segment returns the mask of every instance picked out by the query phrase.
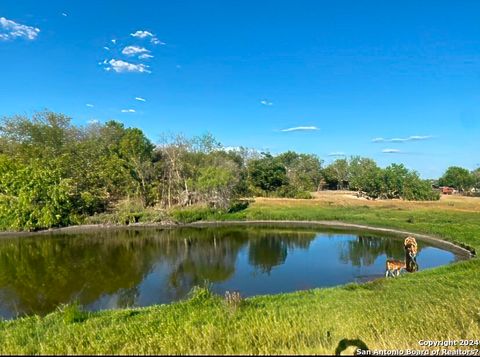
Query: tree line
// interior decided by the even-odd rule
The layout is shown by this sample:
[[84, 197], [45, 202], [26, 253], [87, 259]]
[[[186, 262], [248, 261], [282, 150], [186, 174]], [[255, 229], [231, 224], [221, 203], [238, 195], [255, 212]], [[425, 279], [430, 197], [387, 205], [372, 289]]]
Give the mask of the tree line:
[[470, 171], [464, 168], [456, 166], [452, 166], [447, 169], [443, 176], [433, 182], [437, 186], [445, 186], [454, 188], [461, 193], [467, 193], [472, 192], [478, 193], [480, 190], [480, 168]]
[[[79, 126], [73, 125], [69, 116], [51, 112], [42, 112], [29, 117], [19, 115], [3, 118], [0, 125], [0, 228], [31, 230], [82, 223], [86, 217], [114, 211], [123, 205], [135, 205], [143, 208], [152, 207], [169, 210], [176, 207], [205, 206], [220, 210], [228, 210], [240, 198], [256, 196], [297, 198], [311, 198], [311, 192], [326, 188], [355, 190], [369, 198], [398, 198], [410, 200], [434, 200], [440, 197], [428, 181], [420, 179], [417, 173], [409, 170], [400, 164], [393, 164], [382, 170], [372, 159], [358, 157], [339, 159], [324, 168], [322, 160], [315, 155], [289, 151], [278, 155], [242, 148], [231, 150], [225, 148], [211, 135], [189, 138], [179, 135], [162, 138], [158, 144], [152, 143], [140, 129], [127, 127], [116, 121]], [[446, 173], [445, 180], [450, 186], [450, 175]], [[478, 185], [478, 169], [476, 179], [474, 185]]]

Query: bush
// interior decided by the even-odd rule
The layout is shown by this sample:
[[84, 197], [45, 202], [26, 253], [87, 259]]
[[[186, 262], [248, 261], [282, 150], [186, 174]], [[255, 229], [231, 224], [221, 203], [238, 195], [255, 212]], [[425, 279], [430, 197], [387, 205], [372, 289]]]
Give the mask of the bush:
[[72, 211], [72, 188], [71, 180], [62, 178], [59, 170], [52, 168], [37, 160], [33, 160], [28, 164], [21, 164], [16, 161], [5, 156], [0, 156], [0, 224], [2, 229], [29, 230], [35, 230], [68, 225], [78, 223], [80, 219]]
[[187, 209], [175, 209], [170, 212], [171, 217], [176, 221], [183, 223], [189, 223], [203, 220], [207, 220], [210, 218], [221, 215], [223, 212], [212, 208], [204, 207], [192, 207]]
[[231, 204], [229, 210], [228, 208], [228, 213], [234, 213], [242, 211], [248, 208], [250, 203], [250, 201], [244, 200], [240, 201], [236, 201]]
[[311, 193], [309, 192], [304, 191], [300, 191], [296, 193], [294, 198], [299, 199], [312, 199], [313, 197]]
[[63, 320], [65, 324], [78, 323], [83, 322], [88, 319], [89, 313], [83, 310], [77, 300], [74, 303], [62, 305], [58, 307], [58, 311], [62, 313]]
[[275, 196], [285, 198], [295, 198], [298, 192], [296, 188], [293, 186], [289, 185], [285, 185], [280, 188], [275, 192]]
[[128, 198], [128, 199], [123, 200], [118, 203], [116, 209], [117, 216], [120, 224], [125, 224], [127, 225], [133, 223], [138, 223], [144, 212], [144, 207], [143, 202], [139, 199], [132, 199]]
[[167, 219], [167, 216], [165, 211], [155, 209], [150, 207], [144, 208], [140, 199], [127, 199], [119, 202], [111, 212], [106, 212], [90, 216], [85, 219], [85, 223], [90, 224], [118, 224], [127, 225], [137, 223], [159, 223]]
[[197, 305], [201, 305], [213, 302], [216, 298], [215, 294], [211, 291], [212, 286], [211, 285], [208, 281], [204, 281], [202, 286], [194, 286], [188, 294], [188, 298], [190, 302], [191, 303]]

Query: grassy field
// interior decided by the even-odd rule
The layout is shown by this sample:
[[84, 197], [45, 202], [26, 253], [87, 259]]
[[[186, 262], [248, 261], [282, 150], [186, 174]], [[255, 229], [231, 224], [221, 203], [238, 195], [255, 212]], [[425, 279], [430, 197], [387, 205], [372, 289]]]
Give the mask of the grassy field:
[[[246, 299], [237, 304], [225, 302], [222, 297], [214, 296], [204, 289], [197, 289], [189, 300], [172, 304], [145, 308], [87, 313], [75, 306], [70, 306], [44, 317], [30, 317], [0, 323], [0, 354], [64, 353], [73, 354], [125, 353], [190, 354], [281, 354], [304, 353], [311, 354], [334, 353], [342, 339], [360, 340], [371, 349], [422, 349], [419, 340], [480, 339], [480, 260], [474, 259], [393, 279], [382, 279], [361, 285], [355, 284], [325, 289], [317, 289], [289, 294], [262, 296]], [[473, 250], [480, 250], [480, 198], [444, 197], [438, 202], [369, 201], [355, 198], [348, 192], [321, 193], [312, 200], [259, 199], [246, 210], [230, 214], [214, 214], [204, 211], [176, 214], [184, 221], [203, 219], [334, 220], [383, 227], [397, 228], [414, 232], [431, 234], [469, 247]], [[353, 347], [344, 352], [353, 352]]]

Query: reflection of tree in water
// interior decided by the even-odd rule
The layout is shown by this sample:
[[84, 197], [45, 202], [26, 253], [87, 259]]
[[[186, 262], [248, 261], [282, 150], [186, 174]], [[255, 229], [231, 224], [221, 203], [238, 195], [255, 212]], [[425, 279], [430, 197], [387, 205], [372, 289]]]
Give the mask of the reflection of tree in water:
[[270, 273], [271, 269], [275, 266], [283, 264], [285, 262], [287, 255], [287, 245], [282, 239], [274, 236], [255, 240], [250, 243], [249, 256], [249, 263], [260, 269], [263, 272]]
[[234, 274], [237, 255], [241, 248], [247, 243], [247, 239], [245, 235], [234, 231], [218, 233], [214, 230], [208, 229], [204, 229], [185, 236], [179, 240], [177, 261], [169, 279], [171, 287], [175, 292], [177, 298], [183, 296], [191, 290], [193, 286], [202, 284], [206, 281], [214, 283], [224, 281], [228, 279]]
[[[50, 311], [61, 303], [77, 300], [82, 304], [87, 304], [93, 302], [103, 294], [112, 294], [121, 289], [129, 291], [135, 288], [150, 268], [155, 257], [155, 241], [144, 239], [136, 239], [134, 232], [130, 231], [121, 233], [119, 238], [110, 238], [103, 236], [92, 239], [84, 239], [72, 237], [40, 238], [11, 240], [0, 245], [0, 288], [13, 292], [11, 296], [15, 298], [11, 303], [16, 305], [19, 311], [29, 313], [33, 312], [43, 314]], [[132, 299], [120, 296], [120, 300], [130, 304]]]
[[144, 230], [101, 231], [84, 234], [60, 234], [53, 236], [3, 240], [0, 244], [0, 294], [7, 298], [0, 300], [0, 309], [9, 309], [23, 313], [35, 313], [44, 314], [51, 311], [59, 305], [75, 300], [84, 305], [92, 304], [103, 296], [115, 295], [118, 307], [130, 306], [134, 305], [139, 295], [138, 287], [146, 275], [150, 273], [157, 263], [164, 263], [169, 269], [175, 298], [183, 297], [193, 286], [207, 280], [215, 282], [227, 279], [233, 274], [236, 256], [241, 246], [247, 242], [247, 236], [240, 231], [226, 232], [210, 229]]
[[308, 249], [310, 243], [315, 237], [315, 233], [307, 233], [303, 232], [297, 233], [288, 233], [284, 232], [280, 234], [270, 233], [259, 235], [252, 239], [249, 246], [249, 263], [259, 269], [263, 273], [270, 273], [273, 267], [284, 264], [288, 254], [288, 249], [301, 248]]
[[123, 307], [133, 307], [135, 304], [139, 294], [138, 287], [138, 285], [130, 288], [124, 288], [120, 289], [117, 293], [118, 299], [117, 305]]
[[362, 236], [360, 235], [355, 239], [344, 242], [340, 245], [339, 258], [342, 262], [346, 264], [350, 262], [353, 266], [367, 266], [372, 265], [379, 256], [386, 255], [387, 257], [401, 260], [405, 258], [405, 253], [402, 239], [387, 238], [383, 237]]
[[33, 313], [44, 314], [53, 310], [60, 304], [78, 300], [80, 304], [87, 305], [94, 303], [104, 296], [115, 296], [118, 307], [135, 305], [140, 293], [139, 288], [142, 281], [159, 264], [167, 268], [160, 273], [167, 274], [167, 285], [158, 285], [162, 294], [170, 294], [173, 299], [182, 298], [195, 285], [201, 284], [205, 281], [220, 282], [227, 280], [234, 274], [236, 259], [240, 250], [250, 241], [249, 262], [268, 272], [273, 266], [285, 262], [288, 247], [306, 248], [315, 237], [315, 233], [285, 231], [281, 229], [236, 227], [162, 230], [150, 229], [107, 231], [98, 231], [80, 234], [71, 233], [40, 237], [15, 239], [6, 239], [0, 242], [0, 310], [17, 310], [21, 313]]

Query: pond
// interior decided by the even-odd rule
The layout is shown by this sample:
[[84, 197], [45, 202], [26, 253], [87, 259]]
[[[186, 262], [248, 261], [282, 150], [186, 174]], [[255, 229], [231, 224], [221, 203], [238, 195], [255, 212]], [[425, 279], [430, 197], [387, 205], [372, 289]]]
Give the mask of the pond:
[[[45, 314], [53, 311], [61, 304], [77, 301], [89, 311], [167, 303], [185, 298], [194, 286], [208, 283], [213, 291], [223, 295], [226, 290], [237, 290], [244, 296], [280, 293], [371, 280], [384, 276], [386, 258], [404, 259], [403, 238], [376, 234], [335, 230], [318, 227], [258, 226], [235, 225], [197, 228], [179, 228], [171, 229], [137, 228], [89, 231], [81, 233], [57, 233], [18, 238], [0, 238], [0, 316], [7, 319], [27, 314]], [[418, 240], [419, 250], [417, 261], [421, 270], [450, 263], [465, 257], [441, 248], [435, 243]]]

